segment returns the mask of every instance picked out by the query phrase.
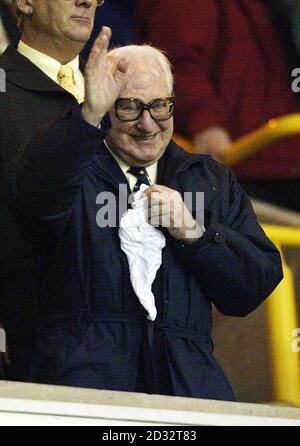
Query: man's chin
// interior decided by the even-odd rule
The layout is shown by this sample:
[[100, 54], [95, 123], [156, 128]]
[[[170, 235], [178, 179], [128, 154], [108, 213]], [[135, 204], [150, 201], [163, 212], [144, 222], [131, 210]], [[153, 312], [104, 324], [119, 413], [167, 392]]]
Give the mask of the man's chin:
[[90, 37], [91, 33], [90, 29], [84, 29], [84, 26], [83, 29], [77, 29], [73, 31], [75, 32], [70, 32], [68, 37], [70, 38], [68, 39], [74, 42], [80, 43], [84, 45], [86, 44]]
[[137, 165], [141, 165], [145, 166], [153, 164], [155, 162], [162, 156], [163, 152], [163, 151], [152, 153], [146, 150], [147, 151], [143, 151], [143, 153], [138, 153], [134, 158], [135, 164]]

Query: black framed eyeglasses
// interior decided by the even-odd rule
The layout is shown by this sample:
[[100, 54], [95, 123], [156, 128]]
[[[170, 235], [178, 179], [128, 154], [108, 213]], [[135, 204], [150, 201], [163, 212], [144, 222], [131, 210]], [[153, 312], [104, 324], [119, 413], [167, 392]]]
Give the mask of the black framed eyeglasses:
[[128, 122], [137, 120], [141, 116], [146, 109], [150, 114], [153, 120], [160, 121], [167, 120], [173, 116], [175, 103], [175, 97], [173, 96], [171, 97], [158, 98], [151, 101], [147, 104], [143, 103], [141, 100], [132, 98], [118, 98], [115, 104], [115, 109], [116, 115], [118, 119], [124, 122]]

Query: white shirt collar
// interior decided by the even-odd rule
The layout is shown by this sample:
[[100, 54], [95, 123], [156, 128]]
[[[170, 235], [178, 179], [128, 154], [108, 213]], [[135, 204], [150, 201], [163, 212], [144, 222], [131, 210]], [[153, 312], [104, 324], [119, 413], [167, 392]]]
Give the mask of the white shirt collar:
[[[104, 144], [118, 164], [125, 176], [129, 183], [131, 191], [133, 188], [136, 182], [136, 177], [128, 172], [128, 170], [131, 166], [126, 163], [117, 156], [110, 148], [105, 140], [104, 139]], [[156, 160], [156, 162], [146, 167], [146, 169], [151, 185], [156, 184], [157, 180], [157, 169], [158, 163]]]
[[[21, 40], [18, 45], [17, 51], [27, 58], [42, 71], [51, 79], [58, 84], [57, 76], [60, 68], [61, 67], [61, 63], [55, 59], [27, 45]], [[79, 68], [79, 56], [76, 56], [74, 59], [66, 64], [72, 68], [74, 73], [74, 79], [76, 84], [80, 89], [82, 88], [83, 76]]]

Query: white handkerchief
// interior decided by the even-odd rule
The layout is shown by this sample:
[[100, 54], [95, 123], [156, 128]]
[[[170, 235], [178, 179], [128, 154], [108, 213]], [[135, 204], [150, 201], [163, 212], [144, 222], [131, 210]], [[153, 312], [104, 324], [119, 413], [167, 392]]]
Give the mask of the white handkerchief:
[[121, 248], [126, 254], [129, 266], [131, 282], [134, 290], [141, 304], [147, 310], [149, 320], [154, 321], [157, 315], [157, 310], [155, 304], [155, 298], [151, 290], [152, 284], [154, 282], [156, 274], [162, 262], [162, 250], [165, 245], [165, 238], [161, 231], [150, 225], [146, 220], [147, 210], [146, 211], [147, 199], [143, 196], [143, 192], [149, 186], [142, 184], [140, 190], [134, 194], [134, 202], [131, 204], [133, 209], [129, 209], [121, 218], [119, 233]]

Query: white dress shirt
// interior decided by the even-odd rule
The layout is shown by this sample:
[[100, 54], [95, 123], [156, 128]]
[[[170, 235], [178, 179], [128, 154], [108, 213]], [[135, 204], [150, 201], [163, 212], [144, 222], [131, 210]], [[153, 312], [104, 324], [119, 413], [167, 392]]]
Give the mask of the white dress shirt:
[[[21, 40], [18, 45], [17, 49], [20, 54], [27, 58], [50, 78], [56, 83], [59, 84], [58, 77], [58, 73], [62, 64], [55, 59], [37, 50], [32, 48], [26, 44]], [[75, 87], [78, 91], [78, 96], [84, 99], [84, 78], [82, 73], [79, 68], [79, 55], [76, 58], [66, 64], [72, 68], [74, 75]]]
[[[131, 166], [130, 166], [118, 157], [109, 147], [106, 141], [104, 140], [105, 145], [110, 152], [111, 154], [117, 162], [119, 166], [123, 172], [129, 184], [131, 192], [133, 189], [137, 181], [137, 179], [134, 175], [129, 173], [128, 170]], [[147, 172], [150, 184], [151, 185], [156, 184], [157, 180], [157, 160], [156, 162], [149, 166], [145, 168]]]

